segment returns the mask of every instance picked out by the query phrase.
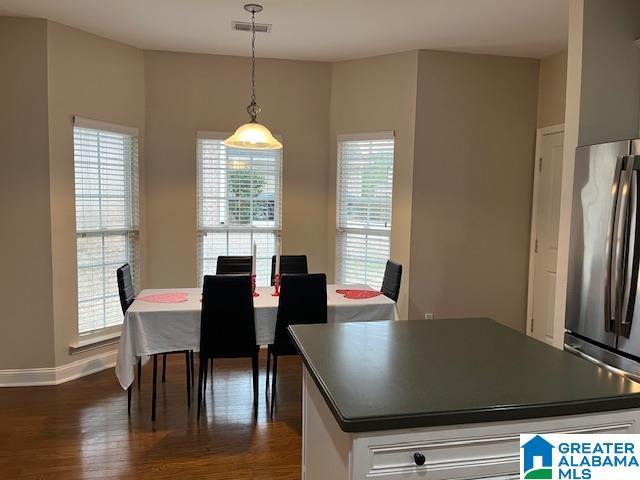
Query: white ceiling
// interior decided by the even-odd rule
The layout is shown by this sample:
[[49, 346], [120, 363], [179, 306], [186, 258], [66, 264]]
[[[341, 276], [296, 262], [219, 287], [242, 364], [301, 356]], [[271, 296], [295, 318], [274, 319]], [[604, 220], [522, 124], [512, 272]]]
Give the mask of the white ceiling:
[[[256, 16], [258, 23], [273, 23], [272, 33], [257, 35], [257, 55], [263, 57], [334, 61], [422, 48], [540, 58], [566, 48], [568, 0], [261, 0], [266, 10]], [[249, 19], [241, 0], [0, 0], [0, 15], [31, 16], [45, 18], [145, 49], [210, 53], [245, 56], [249, 54], [249, 33], [231, 31], [231, 21]]]

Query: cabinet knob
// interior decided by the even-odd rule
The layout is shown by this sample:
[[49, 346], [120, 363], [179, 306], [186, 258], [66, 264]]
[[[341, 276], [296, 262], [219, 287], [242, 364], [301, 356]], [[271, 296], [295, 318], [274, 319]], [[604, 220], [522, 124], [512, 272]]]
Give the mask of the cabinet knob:
[[425, 456], [422, 454], [418, 452], [415, 452], [413, 456], [415, 464], [419, 466], [421, 466], [425, 464], [426, 460]]

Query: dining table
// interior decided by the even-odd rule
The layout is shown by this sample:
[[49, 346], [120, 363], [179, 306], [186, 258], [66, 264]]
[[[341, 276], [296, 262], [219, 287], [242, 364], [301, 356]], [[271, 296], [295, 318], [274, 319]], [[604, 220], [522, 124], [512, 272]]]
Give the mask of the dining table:
[[[200, 332], [202, 288], [172, 288], [170, 289], [147, 289], [140, 292], [125, 314], [120, 340], [115, 372], [121, 387], [126, 390], [134, 381], [134, 370], [139, 358], [145, 364], [151, 355], [186, 350], [198, 351], [200, 343]], [[396, 302], [365, 285], [348, 285], [328, 284], [327, 289], [327, 323], [334, 323], [385, 320], [398, 320], [399, 316]], [[267, 345], [273, 343], [275, 332], [279, 297], [273, 295], [274, 287], [258, 286], [254, 298], [254, 310], [256, 341], [257, 345]], [[351, 298], [347, 291], [366, 294]]]

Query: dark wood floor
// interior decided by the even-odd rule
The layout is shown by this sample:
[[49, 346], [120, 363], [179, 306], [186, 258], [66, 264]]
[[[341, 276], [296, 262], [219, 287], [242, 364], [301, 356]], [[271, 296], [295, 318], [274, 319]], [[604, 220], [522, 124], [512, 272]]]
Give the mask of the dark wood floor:
[[195, 403], [188, 412], [186, 402], [184, 357], [180, 355], [169, 356], [167, 382], [159, 383], [157, 420], [153, 426], [150, 420], [151, 374], [150, 362], [143, 368], [143, 384], [140, 392], [134, 389], [132, 416], [128, 418], [126, 394], [119, 386], [112, 369], [55, 387], [0, 388], [0, 479], [227, 479], [231, 480], [252, 479], [288, 480], [300, 478], [301, 443], [301, 363], [298, 357], [281, 357], [278, 370], [278, 392], [273, 421], [268, 416], [268, 397], [265, 392], [264, 357], [261, 361], [259, 413], [257, 419], [253, 416], [250, 359], [216, 360], [214, 390], [207, 389], [205, 418], [197, 423]]

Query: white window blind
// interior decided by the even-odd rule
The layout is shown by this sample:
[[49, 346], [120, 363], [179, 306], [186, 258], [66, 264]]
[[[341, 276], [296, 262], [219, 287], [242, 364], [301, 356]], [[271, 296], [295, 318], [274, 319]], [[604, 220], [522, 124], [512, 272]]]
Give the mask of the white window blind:
[[135, 285], [139, 277], [139, 250], [138, 149], [138, 130], [76, 117], [74, 121], [74, 148], [78, 294], [78, 330], [81, 335], [120, 325], [123, 319], [119, 298], [116, 274], [116, 269], [125, 263], [130, 263]]
[[263, 151], [227, 148], [222, 141], [230, 135], [223, 133], [199, 132], [197, 142], [198, 194], [198, 281], [201, 286], [204, 274], [215, 274], [218, 256], [237, 255], [251, 255], [253, 242], [257, 242], [256, 281], [258, 285], [270, 285], [271, 256], [276, 252], [276, 243], [281, 231], [281, 178], [282, 150]]
[[385, 266], [390, 254], [390, 238], [392, 214], [392, 199], [394, 148], [394, 137], [393, 132], [376, 133], [338, 136], [337, 212], [336, 275], [339, 283], [348, 284], [366, 284], [374, 288], [381, 288]]

